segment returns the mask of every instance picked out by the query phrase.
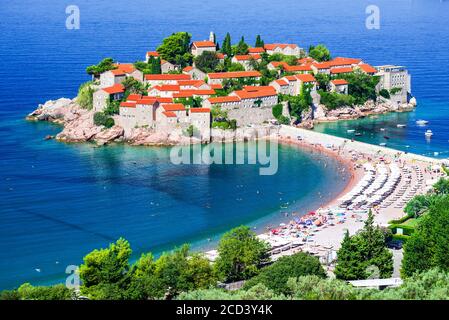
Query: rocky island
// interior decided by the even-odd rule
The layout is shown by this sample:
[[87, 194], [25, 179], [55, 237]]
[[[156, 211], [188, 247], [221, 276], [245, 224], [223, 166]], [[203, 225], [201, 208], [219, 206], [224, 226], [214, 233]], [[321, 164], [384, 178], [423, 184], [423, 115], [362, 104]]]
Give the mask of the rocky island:
[[254, 46], [250, 47], [243, 38], [235, 45], [231, 45], [231, 38], [228, 33], [220, 47], [213, 32], [208, 40], [191, 42], [191, 35], [185, 32], [178, 32], [166, 38], [156, 51], [147, 51], [145, 60], [132, 63], [120, 63], [108, 58], [86, 69], [93, 80], [81, 85], [77, 98], [71, 99], [64, 98], [47, 102], [28, 115], [27, 120], [55, 122], [62, 125], [63, 129], [55, 138], [61, 142], [94, 142], [100, 145], [116, 142], [124, 142], [134, 145], [170, 145], [251, 139], [260, 134], [269, 134], [279, 123], [312, 129], [315, 123], [319, 122], [355, 119], [375, 114], [408, 111], [416, 107], [416, 101], [411, 94], [410, 76], [404, 67], [389, 65], [374, 67], [357, 58], [333, 57], [324, 45], [312, 46], [307, 53], [296, 44], [265, 44], [259, 35]]

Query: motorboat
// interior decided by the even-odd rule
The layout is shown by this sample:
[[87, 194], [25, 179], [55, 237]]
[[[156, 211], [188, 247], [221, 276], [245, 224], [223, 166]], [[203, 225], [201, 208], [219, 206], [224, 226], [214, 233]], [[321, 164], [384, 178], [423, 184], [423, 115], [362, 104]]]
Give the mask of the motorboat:
[[425, 133], [425, 136], [428, 137], [432, 137], [433, 136], [433, 132], [431, 130], [427, 130]]
[[397, 124], [397, 127], [400, 128], [405, 128], [406, 126], [406, 124]]
[[356, 135], [354, 136], [362, 136], [362, 133], [358, 132], [354, 134]]
[[353, 129], [349, 129], [348, 128], [347, 133], [353, 133], [356, 131]]
[[418, 120], [417, 119], [416, 124], [420, 126], [424, 126], [428, 124], [429, 122], [430, 121], [422, 120]]
[[386, 146], [388, 144], [384, 143], [380, 143], [380, 146]]

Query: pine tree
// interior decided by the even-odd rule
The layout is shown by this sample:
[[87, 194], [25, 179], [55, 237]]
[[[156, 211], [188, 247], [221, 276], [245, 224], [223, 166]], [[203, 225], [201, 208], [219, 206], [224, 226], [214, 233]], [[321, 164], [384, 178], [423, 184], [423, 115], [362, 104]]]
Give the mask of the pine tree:
[[249, 46], [245, 43], [245, 40], [243, 36], [242, 36], [240, 41], [235, 48], [235, 50], [234, 54], [237, 55], [244, 55], [248, 53]]
[[393, 262], [392, 255], [385, 246], [385, 236], [383, 232], [379, 227], [374, 225], [374, 216], [370, 210], [363, 229], [355, 235], [350, 236], [346, 233], [340, 249], [337, 254], [337, 265], [335, 271], [337, 278], [345, 280], [352, 280], [365, 279], [371, 276], [370, 270], [377, 269], [379, 278], [386, 278], [390, 277], [393, 271]]

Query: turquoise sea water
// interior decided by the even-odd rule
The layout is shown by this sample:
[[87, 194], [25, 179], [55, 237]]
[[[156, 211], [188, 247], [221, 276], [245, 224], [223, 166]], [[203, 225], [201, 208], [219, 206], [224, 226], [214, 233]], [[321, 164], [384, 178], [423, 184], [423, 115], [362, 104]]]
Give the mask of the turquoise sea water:
[[[59, 126], [42, 123], [28, 123], [22, 119], [39, 104], [49, 99], [75, 96], [79, 83], [89, 80], [84, 68], [108, 55], [124, 63], [143, 59], [145, 51], [154, 49], [162, 38], [175, 31], [186, 30], [197, 40], [205, 39], [213, 29], [220, 39], [229, 31], [235, 40], [242, 35], [251, 43], [259, 33], [266, 42], [293, 42], [307, 48], [309, 44], [325, 43], [335, 55], [360, 57], [372, 64], [400, 64], [408, 67], [413, 76], [413, 91], [420, 104], [415, 112], [320, 126], [318, 130], [345, 136], [347, 128], [356, 126], [365, 134], [359, 139], [377, 144], [383, 140], [382, 126], [388, 129], [389, 146], [422, 154], [444, 156], [448, 150], [449, 86], [448, 76], [449, 28], [449, 2], [435, 0], [317, 1], [284, 0], [276, 2], [265, 0], [257, 2], [231, 0], [218, 2], [191, 0], [149, 2], [143, 0], [123, 1], [76, 1], [81, 13], [81, 30], [66, 30], [65, 25], [67, 2], [54, 0], [44, 1], [21, 0], [0, 2], [0, 180], [0, 289], [13, 287], [27, 281], [37, 284], [58, 281], [64, 278], [65, 267], [70, 264], [79, 264], [83, 255], [93, 249], [105, 246], [122, 235], [130, 240], [136, 254], [149, 250], [159, 252], [185, 242], [208, 243], [204, 241], [243, 222], [259, 228], [283, 218], [278, 207], [288, 201], [291, 210], [306, 211], [315, 207], [327, 197], [332, 197], [345, 183], [333, 160], [284, 146], [280, 148], [279, 172], [274, 176], [260, 177], [257, 166], [177, 166], [169, 164], [168, 149], [120, 147], [95, 148], [91, 145], [69, 145], [43, 140], [44, 135], [60, 132]], [[365, 29], [365, 7], [370, 4], [377, 4], [381, 11], [381, 30]], [[422, 129], [413, 125], [415, 119], [427, 119], [436, 136], [429, 142], [425, 141]], [[395, 123], [409, 123], [407, 128], [398, 130]]]

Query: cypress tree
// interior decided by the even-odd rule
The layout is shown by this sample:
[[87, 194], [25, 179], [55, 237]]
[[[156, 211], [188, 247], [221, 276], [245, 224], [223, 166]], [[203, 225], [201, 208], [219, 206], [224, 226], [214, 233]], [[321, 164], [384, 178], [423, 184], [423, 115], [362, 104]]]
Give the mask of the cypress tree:
[[260, 35], [257, 35], [255, 45], [255, 47], [264, 47], [264, 41], [262, 40]]
[[232, 53], [231, 41], [231, 37], [229, 33], [227, 33], [225, 38], [223, 42], [222, 51], [222, 53], [228, 55], [229, 57]]

